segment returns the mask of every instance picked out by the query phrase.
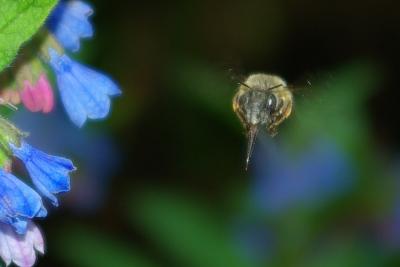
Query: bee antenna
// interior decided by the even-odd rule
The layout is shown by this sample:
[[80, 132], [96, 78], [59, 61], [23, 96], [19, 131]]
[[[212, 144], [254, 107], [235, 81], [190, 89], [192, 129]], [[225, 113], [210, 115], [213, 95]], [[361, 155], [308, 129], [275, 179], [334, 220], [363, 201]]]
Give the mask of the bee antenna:
[[283, 86], [283, 84], [279, 84], [268, 88], [268, 90], [278, 88], [282, 86]]
[[246, 87], [250, 89], [253, 89], [251, 87], [244, 83], [240, 81], [239, 80], [238, 84]]

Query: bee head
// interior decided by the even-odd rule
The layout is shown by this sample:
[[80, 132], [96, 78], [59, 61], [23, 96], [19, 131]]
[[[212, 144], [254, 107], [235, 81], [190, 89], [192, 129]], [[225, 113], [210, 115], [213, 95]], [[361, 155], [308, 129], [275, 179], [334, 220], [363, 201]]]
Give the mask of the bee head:
[[239, 100], [239, 104], [242, 114], [244, 120], [248, 127], [252, 125], [268, 125], [271, 121], [271, 114], [275, 111], [277, 104], [277, 100], [275, 95], [270, 92], [262, 90], [249, 90], [241, 96]]

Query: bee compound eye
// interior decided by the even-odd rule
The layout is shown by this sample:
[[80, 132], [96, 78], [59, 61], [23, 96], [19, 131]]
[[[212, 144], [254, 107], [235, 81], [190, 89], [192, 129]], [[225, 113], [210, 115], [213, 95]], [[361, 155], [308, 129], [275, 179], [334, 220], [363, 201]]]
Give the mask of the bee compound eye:
[[249, 101], [249, 94], [244, 94], [238, 97], [238, 101], [239, 105], [243, 108], [247, 106]]
[[277, 103], [277, 99], [275, 95], [273, 94], [269, 94], [267, 98], [267, 100], [266, 105], [268, 110], [270, 111], [274, 111], [276, 109]]

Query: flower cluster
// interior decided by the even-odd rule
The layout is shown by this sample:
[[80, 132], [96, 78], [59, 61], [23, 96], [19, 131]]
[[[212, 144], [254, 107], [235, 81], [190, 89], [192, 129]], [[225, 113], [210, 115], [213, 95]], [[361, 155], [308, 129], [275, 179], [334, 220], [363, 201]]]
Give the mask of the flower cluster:
[[23, 55], [12, 70], [8, 70], [7, 78], [11, 77], [13, 82], [3, 87], [1, 94], [2, 102], [14, 105], [21, 103], [30, 111], [47, 113], [53, 110], [55, 100], [52, 87], [48, 80], [46, 64], [50, 67], [53, 72], [63, 105], [72, 122], [79, 127], [83, 126], [88, 119], [104, 119], [109, 113], [111, 104], [110, 97], [117, 96], [122, 93], [116, 83], [106, 75], [77, 62], [70, 57], [67, 52], [77, 52], [80, 48], [80, 39], [93, 37], [93, 28], [88, 19], [93, 12], [92, 8], [84, 2], [73, 0], [71, 1], [61, 1], [52, 12], [46, 24], [47, 30], [38, 35], [37, 45], [33, 51], [24, 51]]
[[[25, 135], [5, 119], [0, 118], [0, 147], [6, 157], [6, 162], [3, 163], [4, 168], [0, 168], [0, 255], [8, 266], [11, 261], [20, 266], [32, 266], [36, 258], [35, 250], [43, 253], [44, 250], [43, 239], [40, 232], [33, 222], [34, 218], [42, 218], [47, 216], [47, 212], [42, 197], [49, 199], [54, 206], [58, 206], [58, 201], [54, 194], [70, 191], [70, 180], [69, 173], [76, 169], [69, 159], [61, 157], [49, 155], [29, 145], [24, 139]], [[30, 177], [32, 185], [26, 184], [11, 173], [12, 158], [20, 160], [24, 165]]]
[[[31, 42], [32, 46], [26, 46], [11, 68], [4, 71], [0, 76], [0, 104], [6, 104], [13, 108], [21, 103], [31, 112], [49, 113], [53, 110], [55, 103], [53, 88], [49, 81], [48, 74], [53, 74], [65, 110], [71, 121], [79, 127], [83, 126], [88, 119], [103, 119], [109, 114], [111, 105], [110, 97], [120, 95], [121, 91], [114, 81], [106, 75], [73, 60], [67, 52], [79, 52], [81, 39], [93, 37], [93, 28], [88, 18], [94, 12], [89, 5], [82, 1], [73, 0], [59, 2], [52, 12], [43, 28]], [[75, 170], [73, 163], [67, 158], [46, 154], [27, 143], [25, 139], [27, 135], [20, 130], [7, 120], [0, 116], [0, 256], [8, 266], [11, 262], [19, 266], [32, 266], [36, 259], [36, 251], [44, 254], [44, 244], [42, 234], [33, 221], [37, 218], [47, 217], [47, 212], [44, 199], [48, 200], [53, 206], [58, 206], [58, 201], [56, 195], [70, 190], [70, 172]], [[22, 162], [30, 179], [26, 180], [21, 180], [13, 174], [13, 164], [15, 160]]]
[[80, 127], [85, 123], [88, 118], [93, 119], [101, 119], [106, 117], [110, 110], [110, 96], [116, 96], [122, 94], [117, 85], [107, 76], [91, 69], [73, 60], [64, 53], [64, 49], [74, 52], [78, 51], [80, 47], [80, 39], [93, 36], [93, 28], [87, 18], [94, 12], [90, 6], [81, 1], [70, 1], [68, 2], [62, 2], [58, 5], [49, 19], [47, 24], [51, 33], [50, 38], [54, 36], [56, 42], [49, 42], [49, 45], [44, 47], [46, 57], [51, 67], [55, 74], [62, 101], [66, 111], [73, 122]]

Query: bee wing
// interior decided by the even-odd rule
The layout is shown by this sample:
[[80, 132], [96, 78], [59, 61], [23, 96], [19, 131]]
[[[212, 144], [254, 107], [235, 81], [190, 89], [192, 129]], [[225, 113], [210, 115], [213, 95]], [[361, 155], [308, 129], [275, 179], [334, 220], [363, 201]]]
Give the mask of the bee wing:
[[313, 83], [314, 79], [315, 81], [314, 76], [311, 76], [307, 75], [306, 77], [301, 79], [300, 81], [292, 83], [287, 86], [292, 93], [295, 99], [302, 99], [306, 97], [314, 91], [314, 87]]

